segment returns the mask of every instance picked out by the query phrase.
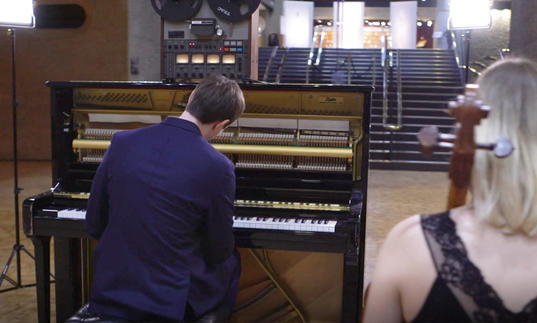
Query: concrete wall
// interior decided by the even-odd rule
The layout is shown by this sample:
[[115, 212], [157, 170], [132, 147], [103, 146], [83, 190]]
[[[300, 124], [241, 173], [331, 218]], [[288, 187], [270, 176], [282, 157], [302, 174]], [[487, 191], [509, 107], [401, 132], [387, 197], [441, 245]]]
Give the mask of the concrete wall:
[[[76, 29], [16, 29], [17, 50], [16, 55], [17, 86], [19, 106], [17, 113], [18, 119], [19, 159], [50, 159], [50, 108], [49, 89], [44, 84], [46, 80], [124, 80], [128, 78], [127, 67], [127, 0], [102, 1], [90, 0], [38, 0], [37, 4], [73, 3], [81, 5], [85, 10], [88, 17], [84, 25]], [[11, 56], [11, 42], [5, 27], [0, 30], [0, 159], [12, 159]]]
[[260, 13], [260, 17], [262, 16], [265, 22], [265, 27], [261, 35], [261, 39], [260, 46], [267, 46], [268, 42], [268, 35], [272, 33], [280, 34], [280, 18], [283, 13], [283, 1], [279, 0], [274, 1], [273, 11], [271, 13], [267, 10]]
[[537, 37], [535, 32], [537, 29], [537, 19], [535, 19], [537, 12], [537, 1], [533, 0], [512, 0], [511, 7], [512, 5], [512, 17], [513, 23], [510, 32], [510, 44], [513, 54], [521, 56], [525, 56], [534, 60], [537, 61]]
[[390, 15], [392, 48], [403, 49], [416, 49], [417, 25], [417, 1], [397, 1], [390, 3]]
[[492, 24], [490, 29], [477, 29], [472, 31], [471, 37], [470, 58], [470, 63], [478, 60], [482, 61], [487, 56], [499, 56], [499, 49], [509, 47], [509, 40], [511, 17], [511, 10], [506, 9], [504, 10], [491, 10]]
[[153, 10], [150, 1], [128, 0], [128, 50], [129, 80], [160, 80], [160, 76], [161, 20], [160, 16]]

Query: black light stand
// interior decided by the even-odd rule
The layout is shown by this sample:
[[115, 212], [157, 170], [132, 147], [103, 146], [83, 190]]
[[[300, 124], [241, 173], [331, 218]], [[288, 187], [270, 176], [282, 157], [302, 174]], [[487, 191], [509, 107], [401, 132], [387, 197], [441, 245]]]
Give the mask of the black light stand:
[[[19, 207], [19, 194], [22, 189], [18, 187], [18, 163], [17, 140], [17, 110], [18, 104], [16, 96], [16, 83], [15, 36], [15, 28], [11, 28], [7, 30], [11, 37], [12, 47], [12, 114], [13, 118], [12, 122], [13, 130], [13, 161], [14, 191], [14, 202], [15, 224], [15, 243], [7, 262], [0, 276], [0, 288], [4, 280], [10, 283], [13, 287], [1, 290], [0, 293], [22, 288], [35, 286], [37, 284], [22, 284], [21, 271], [21, 262], [20, 255], [22, 251], [28, 255], [31, 259], [35, 261], [33, 256], [24, 246], [20, 244], [20, 230]], [[16, 262], [16, 278], [15, 280], [9, 277], [7, 272], [15, 256]]]
[[464, 38], [465, 42], [465, 70], [465, 84], [467, 84], [469, 79], [470, 65], [469, 67], [470, 61], [470, 57], [471, 35], [471, 31], [470, 29], [463, 31], [462, 37]]

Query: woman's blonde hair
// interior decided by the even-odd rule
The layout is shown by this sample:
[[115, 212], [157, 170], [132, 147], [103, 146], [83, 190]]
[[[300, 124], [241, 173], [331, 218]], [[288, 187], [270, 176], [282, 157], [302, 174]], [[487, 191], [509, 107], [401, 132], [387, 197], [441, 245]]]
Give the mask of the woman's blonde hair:
[[481, 151], [476, 152], [473, 173], [472, 185], [473, 201], [476, 213], [480, 217], [501, 228], [505, 233], [523, 233], [529, 236], [537, 236], [537, 64], [521, 57], [498, 62], [489, 67], [478, 79], [479, 89], [479, 96], [490, 108], [490, 113], [476, 129], [476, 141], [484, 143], [495, 142], [498, 137], [507, 137], [515, 147], [513, 153], [505, 159], [496, 158], [491, 152]]

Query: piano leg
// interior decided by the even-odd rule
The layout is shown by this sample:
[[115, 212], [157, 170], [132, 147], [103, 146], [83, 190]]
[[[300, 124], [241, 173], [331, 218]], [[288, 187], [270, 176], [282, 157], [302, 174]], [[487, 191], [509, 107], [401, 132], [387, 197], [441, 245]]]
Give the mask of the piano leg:
[[81, 239], [55, 237], [54, 243], [55, 261], [56, 291], [56, 322], [61, 323], [65, 322], [68, 318], [78, 311], [82, 304], [81, 285], [82, 280], [81, 275]]
[[31, 238], [34, 245], [36, 278], [36, 288], [38, 307], [38, 323], [50, 323], [50, 236], [36, 236]]
[[362, 308], [362, 282], [361, 275], [363, 275], [360, 269], [359, 262], [359, 255], [346, 253], [344, 257], [343, 288], [342, 313], [341, 322], [359, 322]]

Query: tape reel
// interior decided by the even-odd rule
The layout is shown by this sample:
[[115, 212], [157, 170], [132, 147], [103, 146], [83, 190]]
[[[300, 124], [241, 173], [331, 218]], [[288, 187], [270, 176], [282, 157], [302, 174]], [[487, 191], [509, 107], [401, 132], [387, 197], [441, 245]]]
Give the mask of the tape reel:
[[249, 17], [253, 14], [260, 4], [261, 0], [208, 0], [208, 2], [215, 15], [224, 20], [232, 22], [238, 22], [245, 19]]
[[202, 4], [202, 0], [151, 0], [151, 3], [155, 11], [164, 19], [168, 21], [174, 22], [178, 22], [186, 20], [192, 17], [197, 14], [200, 9]]

